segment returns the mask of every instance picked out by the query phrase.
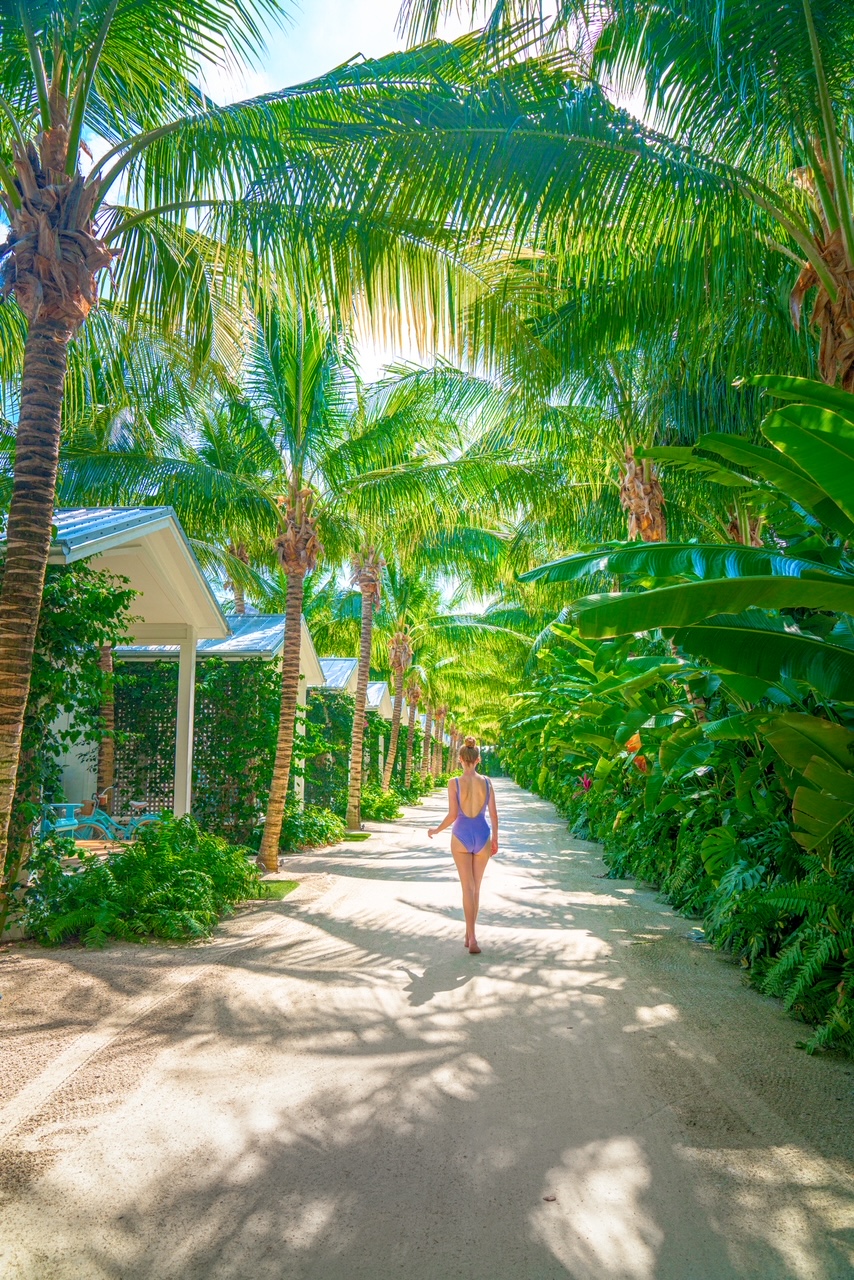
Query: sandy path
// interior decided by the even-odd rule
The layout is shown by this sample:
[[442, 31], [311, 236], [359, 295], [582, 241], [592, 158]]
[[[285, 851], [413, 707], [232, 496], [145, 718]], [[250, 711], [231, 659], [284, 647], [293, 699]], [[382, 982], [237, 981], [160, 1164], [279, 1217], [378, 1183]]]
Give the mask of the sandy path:
[[250, 909], [226, 924], [212, 945], [190, 949], [116, 947], [102, 954], [13, 948], [0, 965], [2, 1082], [0, 1097], [0, 1272], [6, 1280], [352, 1280], [448, 1280], [726, 1280], [730, 1277], [830, 1278], [854, 1276], [854, 1064], [808, 1057], [794, 1048], [800, 1032], [778, 1006], [745, 989], [739, 970], [686, 938], [691, 926], [629, 882], [606, 881], [593, 847], [570, 841], [551, 807], [502, 782], [498, 789], [508, 851], [490, 865], [484, 885], [480, 958], [465, 953], [457, 885], [445, 841], [430, 847], [422, 834], [438, 800], [351, 849], [292, 861], [304, 887], [284, 903]]

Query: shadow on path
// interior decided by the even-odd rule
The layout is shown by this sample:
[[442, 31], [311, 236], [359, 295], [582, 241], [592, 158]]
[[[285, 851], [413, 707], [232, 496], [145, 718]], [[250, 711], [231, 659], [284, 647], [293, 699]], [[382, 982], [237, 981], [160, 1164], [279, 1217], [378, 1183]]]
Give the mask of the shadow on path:
[[[233, 955], [86, 1065], [17, 1135], [13, 1152], [26, 1187], [7, 1187], [0, 1260], [10, 1280], [216, 1280], [250, 1276], [255, 1280], [446, 1280], [726, 1280], [730, 1277], [829, 1280], [854, 1275], [854, 1114], [851, 1064], [807, 1058], [793, 1050], [798, 1031], [776, 1005], [745, 990], [734, 967], [684, 940], [689, 926], [633, 884], [597, 879], [603, 868], [593, 847], [573, 844], [551, 807], [502, 782], [498, 792], [507, 851], [489, 866], [483, 892], [482, 956], [463, 950], [458, 887], [448, 853], [426, 845], [422, 830], [437, 817], [437, 799], [355, 849], [293, 860], [295, 874], [325, 872], [332, 888], [317, 899], [260, 908], [225, 928], [236, 936], [250, 919], [281, 919], [281, 928]], [[57, 984], [100, 971], [74, 953], [55, 957]], [[158, 947], [140, 958], [145, 976], [174, 962], [174, 952]]]

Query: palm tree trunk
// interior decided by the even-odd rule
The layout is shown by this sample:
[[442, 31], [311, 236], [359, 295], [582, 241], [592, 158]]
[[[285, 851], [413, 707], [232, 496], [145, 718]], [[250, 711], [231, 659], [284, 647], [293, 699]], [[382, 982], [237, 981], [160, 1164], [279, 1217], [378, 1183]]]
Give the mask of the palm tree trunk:
[[434, 727], [435, 739], [433, 753], [433, 776], [438, 777], [443, 771], [444, 739], [444, 727], [446, 715], [444, 707], [439, 709]]
[[404, 679], [404, 672], [401, 670], [396, 673], [395, 684], [395, 694], [392, 725], [390, 742], [384, 768], [382, 787], [384, 791], [389, 791], [396, 755], [402, 714]]
[[634, 540], [639, 538], [647, 543], [667, 541], [666, 519], [664, 513], [664, 495], [658, 476], [648, 460], [644, 459], [640, 463], [635, 459], [633, 446], [629, 445], [625, 451], [625, 468], [622, 478], [620, 496], [621, 505], [628, 514], [628, 539]]
[[411, 786], [413, 763], [414, 737], [417, 712], [418, 707], [416, 702], [412, 701], [409, 706], [408, 727], [404, 779], [404, 785], [407, 790]]
[[25, 351], [12, 497], [7, 526], [5, 567], [0, 595], [0, 874], [5, 862], [12, 804], [14, 796], [24, 716], [30, 684], [34, 646], [51, 538], [61, 429], [61, 417], [68, 348], [72, 330], [66, 320], [38, 317], [30, 323]]
[[424, 736], [422, 757], [421, 772], [422, 777], [426, 777], [431, 770], [432, 728], [432, 709], [428, 704], [425, 710]]
[[279, 846], [289, 786], [300, 676], [301, 626], [305, 574], [293, 572], [288, 575], [284, 644], [282, 663], [281, 705], [275, 760], [260, 850], [260, 856], [266, 871], [277, 871]]
[[114, 669], [112, 644], [106, 643], [100, 650], [99, 666], [106, 678], [106, 686], [100, 710], [102, 725], [102, 734], [98, 748], [97, 791], [100, 796], [105, 796], [100, 805], [109, 813], [113, 813], [114, 794], [112, 790], [115, 780], [115, 705], [112, 680]]
[[363, 766], [363, 746], [366, 712], [367, 685], [369, 679], [375, 596], [372, 590], [362, 589], [360, 652], [351, 744], [350, 773], [346, 822], [349, 830], [359, 830], [361, 823], [360, 808]]

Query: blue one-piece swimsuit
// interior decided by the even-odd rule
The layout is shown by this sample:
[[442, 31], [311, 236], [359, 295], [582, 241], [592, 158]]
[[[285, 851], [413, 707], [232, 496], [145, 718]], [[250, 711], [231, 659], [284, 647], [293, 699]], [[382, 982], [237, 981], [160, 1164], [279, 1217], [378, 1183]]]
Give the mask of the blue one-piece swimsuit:
[[490, 785], [488, 779], [484, 778], [486, 786], [486, 795], [483, 806], [478, 814], [472, 817], [465, 814], [462, 809], [459, 778], [456, 778], [456, 784], [459, 814], [452, 826], [452, 833], [463, 845], [467, 852], [474, 854], [479, 853], [489, 841], [491, 834], [491, 829], [486, 819], [486, 811], [490, 797]]

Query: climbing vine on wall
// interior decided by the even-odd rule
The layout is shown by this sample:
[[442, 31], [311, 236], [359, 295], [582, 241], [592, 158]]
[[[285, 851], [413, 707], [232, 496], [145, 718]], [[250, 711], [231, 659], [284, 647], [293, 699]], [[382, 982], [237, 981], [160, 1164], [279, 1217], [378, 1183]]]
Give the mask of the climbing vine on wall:
[[[238, 843], [250, 843], [266, 802], [275, 751], [281, 690], [278, 665], [255, 658], [233, 663], [209, 657], [197, 663], [193, 781], [193, 814], [204, 828]], [[149, 663], [123, 663], [117, 675], [116, 720], [119, 737], [116, 765], [118, 811], [125, 811], [130, 800], [145, 800], [153, 810], [172, 808], [178, 668], [174, 660]], [[302, 768], [302, 740], [297, 736], [295, 774]]]
[[48, 569], [35, 646], [30, 691], [25, 714], [19, 769], [11, 821], [4, 885], [0, 887], [0, 930], [5, 916], [6, 889], [15, 883], [27, 859], [33, 825], [40, 819], [42, 802], [60, 798], [61, 759], [70, 746], [91, 743], [93, 754], [102, 728], [101, 707], [110, 682], [100, 665], [101, 646], [125, 639], [133, 593], [120, 579], [82, 563]]
[[[193, 814], [204, 828], [238, 843], [251, 843], [266, 803], [275, 752], [281, 691], [279, 666], [256, 658], [233, 663], [209, 657], [197, 663], [193, 781]], [[178, 668], [174, 660], [116, 663], [116, 812], [127, 812], [130, 801], [143, 800], [155, 811], [172, 808]], [[305, 776], [306, 803], [345, 813], [348, 772], [354, 701], [351, 695], [332, 690], [310, 689], [302, 725], [306, 733], [296, 735], [292, 779]], [[380, 781], [380, 737], [388, 744], [390, 726], [376, 711], [368, 712], [365, 737], [366, 781]]]
[[152, 811], [171, 809], [173, 797], [178, 670], [178, 663], [171, 661], [158, 661], [151, 663], [126, 663], [115, 661], [115, 721], [117, 742], [115, 765], [115, 813], [127, 813], [130, 801], [144, 800]]
[[349, 755], [355, 702], [353, 696], [339, 691], [315, 688], [308, 691], [306, 714], [307, 738], [306, 742], [305, 793], [306, 803], [331, 808], [342, 814], [346, 811]]
[[[346, 811], [352, 728], [355, 701], [352, 695], [332, 689], [313, 688], [308, 691], [306, 715], [305, 766], [305, 803], [330, 808], [343, 817]], [[387, 750], [390, 737], [390, 724], [376, 711], [369, 708], [366, 718], [364, 741], [365, 765], [363, 781], [379, 783], [381, 779], [380, 754], [380, 739]]]

